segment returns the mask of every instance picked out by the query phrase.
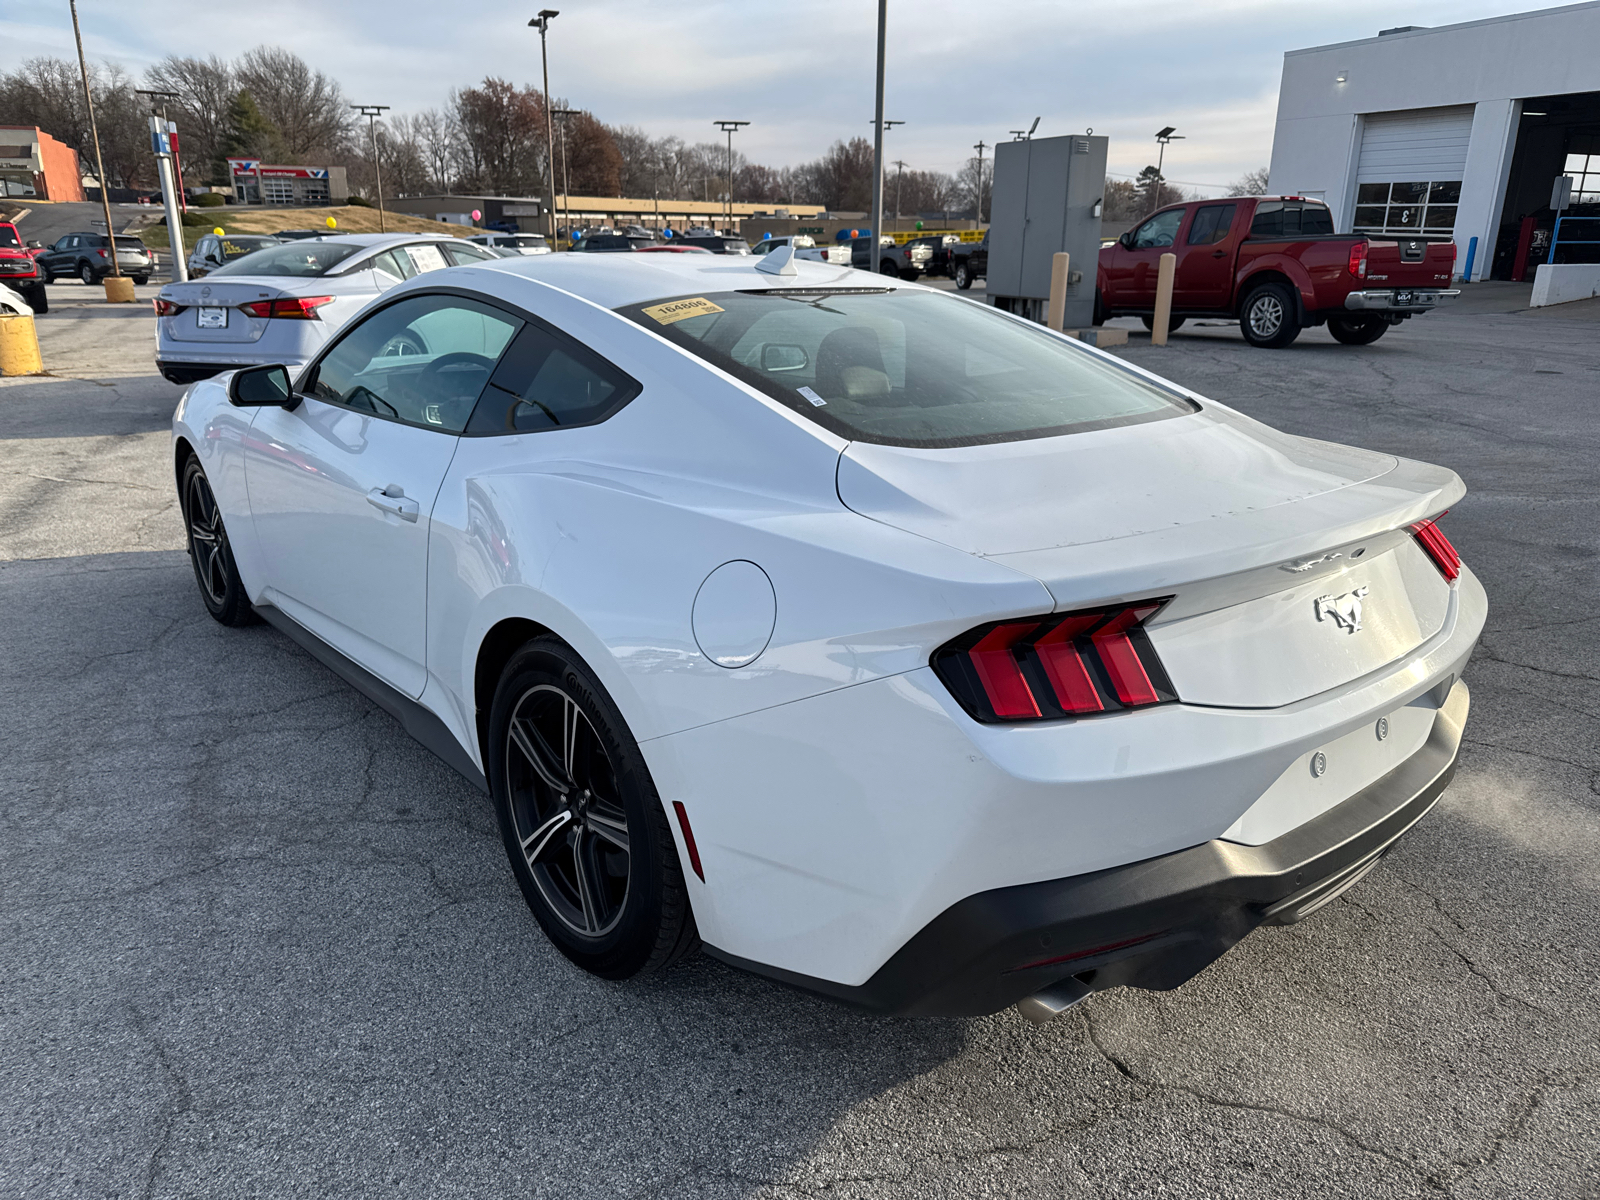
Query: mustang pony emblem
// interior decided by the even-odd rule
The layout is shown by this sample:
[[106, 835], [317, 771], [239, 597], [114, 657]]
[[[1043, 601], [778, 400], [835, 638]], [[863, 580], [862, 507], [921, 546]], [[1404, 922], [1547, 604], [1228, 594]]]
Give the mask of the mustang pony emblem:
[[1317, 620], [1331, 619], [1352, 634], [1361, 630], [1362, 610], [1362, 599], [1368, 595], [1369, 587], [1363, 586], [1339, 596], [1318, 596], [1314, 602]]

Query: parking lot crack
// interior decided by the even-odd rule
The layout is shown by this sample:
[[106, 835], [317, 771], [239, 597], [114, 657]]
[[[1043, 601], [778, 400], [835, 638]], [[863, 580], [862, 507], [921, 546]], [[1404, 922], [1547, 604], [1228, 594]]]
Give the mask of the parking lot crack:
[[1492, 993], [1501, 999], [1515, 1003], [1546, 1016], [1554, 1015], [1541, 1006], [1520, 996], [1505, 991], [1494, 978], [1473, 959], [1447, 938], [1436, 928], [1430, 926], [1429, 930], [1441, 944], [1453, 954], [1467, 968], [1470, 973], [1481, 979]]
[[168, 1099], [162, 1106], [156, 1143], [147, 1162], [141, 1196], [145, 1200], [153, 1196], [179, 1120], [193, 1108], [193, 1097], [186, 1078], [174, 1062], [164, 1042], [152, 1027], [148, 1017], [135, 1003], [127, 1002], [133, 1028], [150, 1045], [164, 1078]]

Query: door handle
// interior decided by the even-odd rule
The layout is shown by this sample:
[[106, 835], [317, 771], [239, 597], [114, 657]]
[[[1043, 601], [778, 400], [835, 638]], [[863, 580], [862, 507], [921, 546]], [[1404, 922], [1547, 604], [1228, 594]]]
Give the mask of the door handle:
[[397, 516], [406, 521], [415, 523], [419, 516], [419, 506], [417, 500], [405, 497], [402, 487], [395, 484], [391, 484], [384, 488], [372, 488], [367, 495], [368, 503], [381, 510]]
[[1212, 258], [1226, 258], [1227, 252], [1222, 250], [1213, 251]]

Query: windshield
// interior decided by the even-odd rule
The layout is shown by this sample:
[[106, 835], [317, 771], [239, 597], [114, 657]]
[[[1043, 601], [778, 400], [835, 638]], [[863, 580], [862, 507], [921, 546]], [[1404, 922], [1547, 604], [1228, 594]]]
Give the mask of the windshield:
[[231, 262], [268, 246], [279, 244], [276, 239], [265, 237], [224, 237], [220, 240], [224, 262]]
[[211, 276], [234, 274], [316, 277], [326, 274], [329, 270], [364, 247], [358, 245], [333, 241], [303, 241], [284, 245], [277, 245], [226, 264], [210, 272]]
[[21, 244], [16, 233], [12, 227], [8, 225], [0, 225], [0, 246], [21, 248]]
[[862, 289], [810, 292], [784, 290], [716, 293], [624, 307], [620, 312], [845, 438], [883, 444], [931, 448], [1013, 441], [1157, 420], [1197, 411], [1192, 403], [1048, 331], [974, 303], [930, 291]]

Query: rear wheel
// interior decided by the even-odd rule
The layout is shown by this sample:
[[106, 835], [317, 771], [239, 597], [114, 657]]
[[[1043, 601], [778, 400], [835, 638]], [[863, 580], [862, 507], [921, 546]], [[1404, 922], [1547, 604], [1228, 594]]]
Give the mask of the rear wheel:
[[43, 283], [39, 282], [31, 285], [22, 290], [22, 296], [35, 314], [44, 314], [48, 312], [48, 299], [46, 289]]
[[1328, 322], [1329, 333], [1339, 342], [1348, 345], [1367, 345], [1373, 343], [1385, 334], [1389, 328], [1389, 323], [1381, 318], [1348, 318], [1330, 318]]
[[82, 282], [87, 286], [92, 286], [96, 283], [97, 279], [95, 272], [88, 262], [81, 262], [79, 270], [79, 276]]
[[963, 261], [957, 264], [954, 273], [954, 280], [958, 289], [963, 290], [969, 290], [972, 284], [973, 279], [967, 263]]
[[134, 275], [132, 277], [133, 281], [136, 286], [145, 286], [149, 281], [149, 275]]
[[[1179, 316], [1179, 317], [1169, 317], [1168, 328], [1168, 332], [1175, 332], [1184, 325], [1186, 318]], [[1154, 316], [1142, 316], [1141, 320], [1147, 330], [1153, 330], [1154, 322]]]
[[1098, 327], [1103, 325], [1108, 316], [1103, 300], [1101, 290], [1097, 287], [1094, 294], [1094, 303], [1092, 321], [1092, 325]]
[[891, 259], [881, 259], [879, 267], [879, 273], [892, 278], [899, 278], [900, 272], [896, 264]]
[[504, 668], [491, 709], [488, 752], [489, 775], [506, 851], [525, 900], [547, 936], [566, 957], [585, 970], [608, 979], [624, 979], [666, 967], [699, 944], [671, 829], [643, 758], [619, 711], [585, 664], [561, 640], [547, 636], [531, 640]]
[[255, 615], [242, 585], [218, 505], [198, 458], [191, 456], [185, 466], [182, 481], [181, 499], [189, 552], [202, 599], [212, 618], [225, 625], [236, 626], [251, 623]]
[[1242, 334], [1250, 344], [1264, 348], [1283, 348], [1292, 343], [1300, 333], [1293, 296], [1285, 285], [1277, 283], [1260, 284], [1246, 296], [1241, 312], [1240, 323]]

